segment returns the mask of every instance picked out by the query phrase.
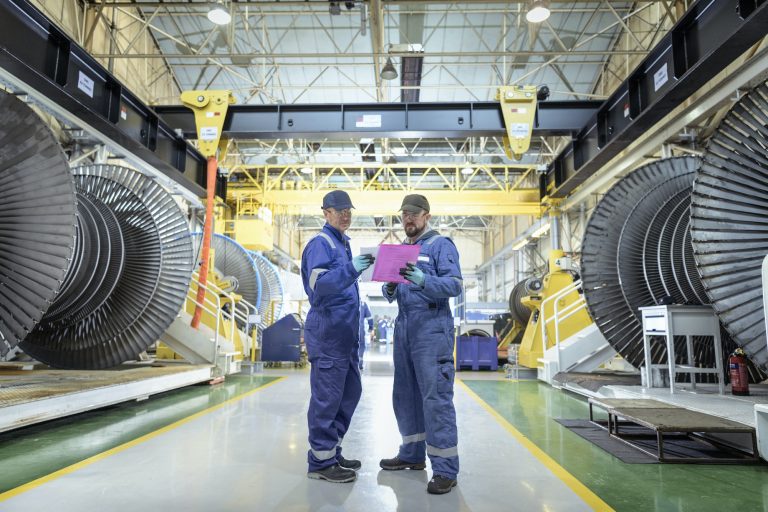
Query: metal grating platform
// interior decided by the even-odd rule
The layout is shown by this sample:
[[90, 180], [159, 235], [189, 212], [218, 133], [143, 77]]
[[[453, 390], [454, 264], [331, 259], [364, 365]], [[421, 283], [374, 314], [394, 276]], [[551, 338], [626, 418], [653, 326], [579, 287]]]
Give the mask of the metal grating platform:
[[[755, 428], [735, 421], [687, 409], [650, 399], [621, 399], [589, 398], [589, 417], [590, 421], [607, 429], [612, 437], [622, 441], [664, 463], [755, 463], [759, 460]], [[715, 456], [689, 456], [671, 455], [665, 449], [665, 434], [677, 434], [720, 449], [724, 452]], [[703, 438], [702, 433], [725, 435], [741, 434], [747, 436], [751, 442], [751, 451], [747, 453], [737, 450], [711, 437]], [[607, 424], [594, 420], [593, 407], [598, 407], [606, 411], [608, 415]], [[651, 450], [638, 441], [656, 437], [655, 450]], [[647, 432], [621, 428], [626, 426], [636, 425], [646, 428]]]

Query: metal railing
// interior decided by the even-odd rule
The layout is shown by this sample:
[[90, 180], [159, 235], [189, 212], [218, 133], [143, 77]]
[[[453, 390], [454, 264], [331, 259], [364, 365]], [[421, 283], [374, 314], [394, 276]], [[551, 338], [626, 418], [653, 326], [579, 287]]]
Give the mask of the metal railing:
[[[540, 312], [541, 335], [544, 354], [547, 350], [547, 324], [554, 322], [554, 329], [555, 341], [554, 346], [556, 350], [558, 366], [558, 372], [562, 369], [560, 338], [560, 324], [586, 307], [586, 302], [583, 295], [580, 295], [578, 300], [567, 306], [561, 312], [560, 308], [559, 299], [573, 292], [577, 292], [581, 290], [582, 284], [582, 280], [577, 280], [554, 295], [542, 301], [539, 312]], [[546, 318], [545, 310], [547, 305], [554, 300], [553, 310], [553, 314], [550, 318]]]
[[[230, 321], [230, 330], [228, 339], [234, 343], [238, 320], [245, 325], [245, 333], [248, 347], [243, 347], [245, 351], [252, 355], [257, 344], [256, 333], [257, 322], [251, 322], [252, 315], [258, 313], [258, 309], [243, 298], [236, 302], [234, 295], [225, 291], [210, 281], [203, 286], [199, 281], [199, 276], [197, 272], [192, 275], [192, 282], [215, 297], [215, 302], [209, 299], [206, 292], [202, 303], [198, 302], [192, 286], [188, 290], [186, 300], [198, 305], [206, 312], [212, 315], [216, 324], [214, 345], [215, 349], [214, 356], [218, 354], [220, 336], [223, 336], [221, 319]], [[229, 311], [224, 307], [229, 304]], [[183, 309], [187, 309], [186, 301]]]

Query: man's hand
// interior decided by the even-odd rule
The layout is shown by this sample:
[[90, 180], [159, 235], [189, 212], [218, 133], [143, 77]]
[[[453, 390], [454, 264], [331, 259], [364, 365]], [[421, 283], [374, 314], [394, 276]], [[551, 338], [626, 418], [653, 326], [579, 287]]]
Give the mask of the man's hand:
[[399, 270], [399, 274], [412, 283], [420, 287], [423, 287], [425, 280], [425, 274], [417, 267], [412, 263], [407, 263], [407, 266]]
[[354, 257], [352, 261], [354, 267], [356, 272], [360, 273], [367, 269], [374, 263], [375, 259], [374, 255], [368, 254], [365, 254]]
[[389, 282], [386, 285], [386, 291], [388, 295], [393, 295], [396, 291], [397, 283]]

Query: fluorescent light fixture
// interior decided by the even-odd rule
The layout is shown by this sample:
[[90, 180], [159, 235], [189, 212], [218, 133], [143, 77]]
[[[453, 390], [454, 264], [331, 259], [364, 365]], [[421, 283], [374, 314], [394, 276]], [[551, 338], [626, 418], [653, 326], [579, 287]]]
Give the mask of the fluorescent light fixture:
[[314, 171], [313, 167], [305, 166], [301, 168], [300, 167], [300, 172], [304, 174], [312, 174]]
[[360, 144], [370, 144], [374, 142], [374, 139], [372, 138], [360, 138]]
[[468, 166], [461, 169], [461, 174], [466, 176], [474, 173], [474, 168]]
[[408, 154], [408, 151], [406, 147], [400, 146], [395, 146], [390, 148], [391, 153], [397, 156], [404, 156]]
[[225, 4], [220, 0], [213, 8], [211, 8], [207, 14], [207, 18], [213, 23], [219, 25], [228, 25], [231, 21], [231, 16], [225, 8]]
[[541, 0], [536, 0], [531, 4], [531, 8], [527, 11], [526, 16], [526, 20], [531, 23], [540, 23], [548, 19], [551, 13], [548, 6], [548, 2]]
[[548, 223], [541, 226], [534, 231], [531, 235], [532, 238], [538, 238], [542, 235], [546, 233], [550, 228], [550, 224]]
[[526, 237], [520, 241], [512, 246], [512, 250], [519, 250], [523, 248], [528, 245], [529, 241]]

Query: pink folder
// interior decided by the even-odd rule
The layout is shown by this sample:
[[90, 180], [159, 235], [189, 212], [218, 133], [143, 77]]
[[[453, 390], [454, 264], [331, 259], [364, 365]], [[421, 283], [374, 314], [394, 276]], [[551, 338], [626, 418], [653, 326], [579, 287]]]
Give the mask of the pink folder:
[[372, 280], [381, 282], [410, 283], [405, 278], [399, 275], [399, 270], [404, 267], [410, 262], [415, 264], [418, 260], [420, 249], [420, 245], [405, 245], [383, 244], [379, 246], [374, 267]]

